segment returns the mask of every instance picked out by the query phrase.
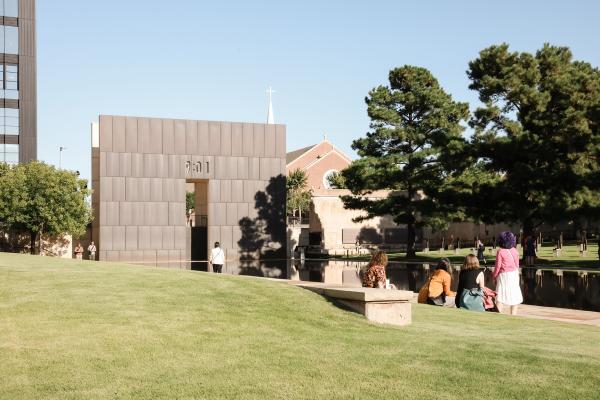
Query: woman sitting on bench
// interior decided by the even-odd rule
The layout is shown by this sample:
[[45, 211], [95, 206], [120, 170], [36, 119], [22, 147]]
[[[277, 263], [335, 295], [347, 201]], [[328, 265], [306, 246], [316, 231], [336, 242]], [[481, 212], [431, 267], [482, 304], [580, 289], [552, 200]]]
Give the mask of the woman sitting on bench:
[[450, 290], [451, 282], [452, 278], [449, 272], [451, 264], [449, 259], [443, 257], [439, 262], [429, 282], [427, 304], [440, 306], [444, 306], [446, 302], [446, 297], [455, 297], [457, 294]]
[[386, 253], [382, 251], [377, 251], [372, 257], [371, 261], [369, 263], [365, 274], [363, 278], [363, 287], [374, 288], [386, 288], [386, 273], [385, 268], [388, 262], [388, 258]]

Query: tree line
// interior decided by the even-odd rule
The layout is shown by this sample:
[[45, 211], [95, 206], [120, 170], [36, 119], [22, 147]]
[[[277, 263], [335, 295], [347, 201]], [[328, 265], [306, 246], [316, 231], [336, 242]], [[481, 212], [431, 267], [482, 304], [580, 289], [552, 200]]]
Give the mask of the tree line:
[[[534, 54], [511, 51], [506, 43], [485, 48], [468, 66], [469, 88], [477, 92], [481, 104], [471, 113], [468, 103], [455, 101], [426, 68], [405, 65], [389, 72], [388, 85], [380, 85], [370, 91], [365, 99], [370, 120], [370, 131], [351, 145], [360, 156], [335, 179], [353, 193], [342, 197], [345, 207], [364, 212], [355, 222], [390, 214], [396, 223], [407, 225], [407, 256], [415, 255], [416, 228], [444, 229], [450, 222], [470, 220], [490, 224], [502, 222], [521, 224], [525, 234], [530, 234], [543, 223], [553, 223], [581, 218], [596, 219], [600, 214], [600, 71], [586, 62], [574, 60], [569, 48], [546, 44]], [[389, 190], [387, 198], [369, 198], [375, 190]]]

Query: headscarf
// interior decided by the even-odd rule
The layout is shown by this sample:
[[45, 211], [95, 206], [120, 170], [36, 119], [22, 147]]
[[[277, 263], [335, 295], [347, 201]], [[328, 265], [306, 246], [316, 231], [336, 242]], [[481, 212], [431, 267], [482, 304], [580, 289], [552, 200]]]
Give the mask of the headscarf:
[[504, 231], [499, 234], [498, 239], [498, 243], [500, 247], [506, 249], [510, 249], [516, 247], [516, 238], [514, 234], [512, 232], [508, 231]]

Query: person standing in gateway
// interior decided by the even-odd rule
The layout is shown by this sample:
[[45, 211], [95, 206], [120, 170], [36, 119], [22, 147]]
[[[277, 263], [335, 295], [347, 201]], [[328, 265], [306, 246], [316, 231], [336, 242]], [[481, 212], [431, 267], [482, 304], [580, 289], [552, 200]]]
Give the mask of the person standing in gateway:
[[89, 259], [90, 260], [95, 261], [97, 248], [96, 247], [93, 241], [92, 241], [88, 247]]
[[76, 246], [74, 251], [75, 255], [75, 258], [78, 260], [82, 260], [83, 258], [83, 254], [84, 250], [81, 244], [81, 243], [78, 242], [77, 246]]
[[213, 272], [218, 273], [222, 273], [222, 269], [224, 262], [225, 258], [224, 251], [220, 247], [220, 243], [216, 241], [213, 250], [212, 248], [209, 261], [213, 268]]

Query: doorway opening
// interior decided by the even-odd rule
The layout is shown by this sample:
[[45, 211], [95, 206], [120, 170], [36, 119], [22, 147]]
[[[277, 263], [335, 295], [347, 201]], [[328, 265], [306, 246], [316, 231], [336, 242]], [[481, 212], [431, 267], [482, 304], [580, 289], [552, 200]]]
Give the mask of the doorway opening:
[[186, 201], [187, 223], [191, 231], [190, 237], [191, 261], [191, 269], [207, 271], [208, 269], [208, 223], [208, 180], [188, 180], [186, 187]]

